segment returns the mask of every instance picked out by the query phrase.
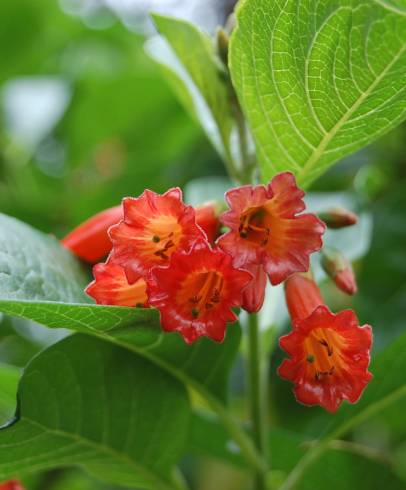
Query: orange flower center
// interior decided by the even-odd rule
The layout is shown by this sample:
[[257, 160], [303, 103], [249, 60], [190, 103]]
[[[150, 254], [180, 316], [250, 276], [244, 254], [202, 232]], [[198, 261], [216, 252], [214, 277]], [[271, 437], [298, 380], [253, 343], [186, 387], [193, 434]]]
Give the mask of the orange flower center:
[[221, 300], [221, 295], [223, 291], [224, 281], [222, 275], [215, 271], [206, 271], [202, 272], [196, 272], [190, 275], [185, 281], [177, 296], [177, 301], [188, 310], [193, 318], [197, 318], [203, 314], [216, 308], [219, 304]]
[[262, 206], [252, 207], [245, 210], [240, 216], [239, 234], [241, 238], [245, 239], [258, 245], [265, 246], [268, 244], [271, 228], [271, 216], [267, 208], [267, 203]]
[[309, 370], [316, 381], [321, 381], [331, 376], [336, 372], [342, 362], [342, 360], [339, 353], [342, 346], [342, 342], [340, 336], [336, 335], [332, 332], [322, 328], [315, 328], [309, 335], [305, 341], [304, 346], [306, 353], [306, 359]]
[[162, 215], [158, 217], [151, 219], [145, 229], [140, 241], [142, 241], [142, 253], [146, 254], [150, 260], [157, 262], [167, 261], [178, 246], [182, 236], [182, 227], [180, 226], [176, 217], [168, 215]]

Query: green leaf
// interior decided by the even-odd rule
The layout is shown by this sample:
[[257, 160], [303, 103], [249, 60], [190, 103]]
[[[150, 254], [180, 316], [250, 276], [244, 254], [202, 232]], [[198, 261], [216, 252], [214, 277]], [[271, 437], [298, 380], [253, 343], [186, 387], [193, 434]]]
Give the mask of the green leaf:
[[0, 363], [0, 425], [1, 425], [11, 418], [15, 408], [17, 388], [18, 382], [20, 378], [20, 369], [13, 366]]
[[398, 7], [401, 2], [377, 0], [244, 0], [237, 14], [238, 26], [232, 37], [230, 52], [230, 68], [234, 84], [253, 132], [264, 181], [281, 171], [290, 170], [295, 173], [301, 185], [307, 185], [321, 174], [336, 161], [369, 143], [401, 122], [406, 116], [406, 9]]
[[187, 394], [182, 384], [149, 362], [113, 345], [86, 336], [74, 335], [54, 345], [35, 358], [25, 370], [18, 390], [19, 408], [16, 420], [0, 432], [0, 480], [4, 480], [16, 474], [63, 466], [80, 465], [102, 479], [124, 485], [163, 490], [175, 488], [172, 479], [173, 466], [181, 456], [186, 440], [188, 430], [189, 408]]
[[79, 264], [67, 250], [63, 249], [55, 238], [48, 236], [13, 218], [0, 213], [0, 295], [2, 299], [22, 300], [26, 299], [71, 302], [81, 302], [86, 303], [90, 301], [83, 291], [87, 281], [86, 275], [81, 271]]
[[[257, 464], [255, 451], [251, 442], [226, 410], [229, 373], [239, 348], [241, 333], [238, 324], [229, 326], [225, 342], [219, 344], [205, 338], [198, 341], [191, 346], [186, 344], [178, 334], [163, 333], [160, 326], [159, 315], [156, 310], [95, 305], [91, 304], [69, 303], [71, 299], [78, 301], [85, 298], [82, 288], [82, 276], [77, 274], [78, 266], [75, 260], [53, 239], [11, 218], [0, 216], [0, 237], [8, 238], [0, 241], [0, 271], [7, 269], [7, 279], [0, 287], [0, 312], [32, 320], [52, 328], [66, 328], [98, 337], [137, 353], [173, 375], [189, 387], [197, 391], [219, 415], [225, 425], [236, 440], [245, 450], [248, 459]], [[23, 242], [22, 235], [29, 238], [24, 248], [15, 246], [19, 240]], [[25, 277], [35, 277], [30, 286], [26, 287]], [[48, 292], [55, 301], [48, 301]]]
[[338, 439], [368, 419], [389, 409], [396, 405], [406, 407], [406, 383], [404, 375], [406, 368], [406, 358], [404, 354], [406, 347], [406, 334], [404, 334], [389, 347], [384, 350], [374, 361], [371, 368], [374, 378], [357, 404], [343, 406], [338, 413], [334, 416], [325, 436], [318, 441], [306, 454], [297, 465], [280, 490], [292, 490], [317, 460], [324, 454], [332, 440]]
[[172, 88], [190, 114], [200, 123], [209, 139], [229, 167], [230, 174], [235, 177], [234, 167], [241, 168], [243, 165], [241, 152], [247, 152], [248, 148], [239, 147], [236, 141], [244, 145], [248, 145], [249, 136], [246, 132], [246, 127], [238, 128], [239, 107], [232, 90], [227, 71], [222, 65], [216, 54], [213, 41], [209, 36], [188, 22], [183, 20], [154, 14], [153, 19], [162, 37], [153, 38], [146, 45], [147, 52], [161, 67]]

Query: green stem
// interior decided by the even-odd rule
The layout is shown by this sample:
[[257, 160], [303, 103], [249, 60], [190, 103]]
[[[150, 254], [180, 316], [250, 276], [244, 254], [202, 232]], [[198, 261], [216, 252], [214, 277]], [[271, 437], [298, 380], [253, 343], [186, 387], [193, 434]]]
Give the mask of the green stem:
[[[265, 392], [265, 384], [263, 380], [264, 371], [261, 362], [259, 333], [258, 318], [256, 314], [249, 315], [248, 336], [249, 351], [248, 356], [248, 370], [249, 392], [250, 414], [255, 445], [259, 453], [265, 462], [267, 460], [266, 455], [267, 451], [266, 442], [266, 428], [265, 405], [266, 397]], [[267, 467], [260, 471], [256, 471], [255, 476], [255, 490], [266, 490], [266, 475]]]

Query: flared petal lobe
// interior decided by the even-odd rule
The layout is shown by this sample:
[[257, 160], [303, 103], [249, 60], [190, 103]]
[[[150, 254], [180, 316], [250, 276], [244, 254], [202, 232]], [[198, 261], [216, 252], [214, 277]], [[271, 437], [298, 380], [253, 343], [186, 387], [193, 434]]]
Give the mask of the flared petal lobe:
[[86, 293], [93, 298], [98, 304], [105, 305], [110, 305], [134, 307], [135, 306], [143, 307], [147, 306], [146, 281], [140, 276], [130, 285], [128, 281], [124, 269], [120, 266], [111, 262], [96, 264], [93, 269], [94, 280], [86, 289]]
[[293, 331], [280, 339], [280, 347], [291, 357], [284, 360], [278, 370], [280, 376], [294, 383], [294, 392], [297, 400], [306, 405], [319, 405], [334, 413], [345, 399], [351, 403], [357, 402], [366, 386], [373, 376], [368, 370], [372, 340], [372, 334], [371, 327], [367, 325], [360, 327], [355, 313], [351, 310], [346, 310], [334, 315], [325, 305], [320, 305], [306, 318], [293, 320]]
[[93, 216], [81, 224], [73, 230], [65, 237], [61, 241], [62, 245], [73, 253], [78, 257], [83, 260], [90, 263], [95, 263], [107, 256], [111, 250], [112, 244], [108, 232], [109, 228], [119, 222], [123, 217], [123, 212], [121, 206], [117, 206], [105, 210]]
[[182, 194], [179, 188], [174, 188], [162, 195], [146, 190], [139, 198], [124, 198], [123, 203], [124, 219], [117, 225], [112, 227], [109, 233], [114, 246], [110, 257], [111, 261], [124, 267], [128, 278], [131, 283], [140, 275], [146, 276], [152, 267], [167, 264], [172, 253], [177, 250], [187, 250], [197, 241], [205, 238], [203, 231], [196, 223], [194, 209], [190, 206], [186, 206], [182, 201]]
[[276, 175], [267, 186], [245, 186], [231, 190], [226, 193], [226, 198], [231, 210], [223, 214], [220, 219], [223, 224], [229, 227], [230, 231], [218, 239], [219, 246], [233, 256], [235, 267], [243, 267], [248, 264], [262, 264], [273, 285], [281, 283], [290, 275], [295, 272], [304, 272], [309, 269], [309, 255], [322, 247], [322, 235], [325, 230], [325, 226], [314, 214], [299, 214], [306, 208], [303, 200], [304, 192], [297, 187], [293, 174], [287, 172]]
[[156, 267], [152, 269], [148, 283], [149, 304], [159, 309], [161, 314], [161, 323], [164, 330], [180, 332], [186, 342], [190, 344], [202, 336], [207, 336], [216, 341], [221, 342], [224, 338], [227, 323], [235, 321], [236, 317], [231, 308], [241, 306], [242, 291], [252, 278], [250, 273], [233, 267], [231, 257], [219, 249], [213, 250], [205, 241], [195, 244], [189, 252], [176, 252], [172, 254], [168, 267]]

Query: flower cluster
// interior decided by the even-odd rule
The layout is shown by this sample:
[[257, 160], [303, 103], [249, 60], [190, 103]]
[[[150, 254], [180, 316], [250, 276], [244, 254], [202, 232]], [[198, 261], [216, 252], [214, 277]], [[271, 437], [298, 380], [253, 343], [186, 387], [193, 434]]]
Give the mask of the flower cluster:
[[[305, 213], [304, 192], [298, 188], [293, 174], [286, 172], [275, 176], [268, 185], [244, 186], [229, 190], [224, 197], [230, 208], [219, 217], [214, 203], [195, 208], [184, 203], [180, 189], [174, 188], [161, 195], [146, 189], [139, 198], [124, 198], [121, 207], [112, 208], [91, 218], [63, 239], [63, 244], [82, 258], [93, 263], [108, 254], [107, 262], [96, 264], [93, 269], [94, 280], [85, 290], [98, 304], [134, 307], [153, 307], [159, 309], [163, 331], [178, 331], [189, 344], [204, 335], [217, 342], [224, 339], [227, 323], [237, 320], [233, 308], [242, 308], [251, 313], [259, 311], [263, 304], [267, 279], [273, 286], [285, 282], [286, 298], [294, 330], [279, 342], [290, 357], [283, 362], [279, 369], [280, 376], [293, 382], [296, 399], [307, 405], [318, 404], [334, 412], [344, 399], [353, 402], [357, 400], [371, 377], [368, 371], [369, 353], [372, 339], [370, 327], [360, 327], [354, 313], [349, 310], [334, 315], [324, 304], [317, 286], [312, 279], [301, 274], [309, 272], [309, 255], [322, 249], [322, 238], [326, 225], [314, 214]], [[356, 290], [355, 279], [349, 264], [339, 254], [331, 252], [323, 256], [323, 265], [340, 289], [352, 295]], [[354, 224], [357, 218], [349, 219], [344, 209], [326, 215], [333, 228]], [[221, 223], [229, 230], [218, 237]]]

